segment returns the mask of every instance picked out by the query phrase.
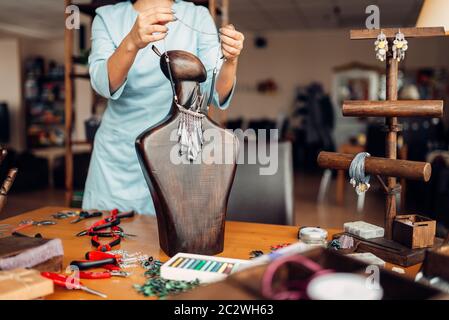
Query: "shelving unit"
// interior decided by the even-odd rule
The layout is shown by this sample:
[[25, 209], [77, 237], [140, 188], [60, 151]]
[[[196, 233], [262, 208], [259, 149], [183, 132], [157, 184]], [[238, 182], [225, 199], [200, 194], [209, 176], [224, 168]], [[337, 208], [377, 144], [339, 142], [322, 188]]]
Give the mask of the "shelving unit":
[[[74, 31], [66, 28], [65, 31], [65, 170], [66, 205], [70, 206], [73, 196], [73, 179], [74, 175], [73, 164], [73, 146], [78, 145], [89, 145], [88, 141], [73, 141], [72, 137], [74, 106], [74, 79], [90, 79], [89, 74], [74, 72], [74, 62], [73, 51]], [[198, 5], [202, 5], [208, 7], [214, 20], [218, 23], [219, 17], [222, 25], [228, 24], [229, 18], [229, 0], [187, 0]], [[77, 4], [76, 1], [69, 0], [65, 0], [65, 7], [72, 5], [77, 5], [80, 10], [80, 12], [88, 16], [92, 19], [95, 17], [95, 10], [102, 5], [95, 4]], [[98, 95], [94, 97], [94, 106], [98, 98]], [[112, 0], [108, 2], [113, 5], [117, 1]], [[65, 16], [67, 19], [68, 15], [66, 12]]]
[[[397, 181], [397, 177], [428, 182], [431, 176], [431, 165], [428, 163], [404, 160], [397, 160], [397, 134], [402, 129], [397, 117], [427, 117], [438, 118], [443, 116], [443, 102], [438, 100], [422, 100], [410, 101], [404, 100], [398, 101], [398, 61], [394, 59], [391, 50], [387, 52], [386, 67], [386, 89], [387, 97], [386, 101], [347, 101], [343, 103], [342, 111], [344, 116], [369, 117], [385, 117], [385, 125], [386, 139], [385, 144], [386, 158], [368, 157], [365, 162], [365, 171], [370, 174], [375, 175], [383, 186], [386, 196], [385, 226], [385, 238], [378, 238], [367, 241], [362, 240], [358, 248], [363, 251], [372, 252], [388, 262], [407, 266], [423, 261], [425, 249], [410, 249], [399, 244], [392, 240], [393, 234], [393, 223], [397, 215], [396, 196], [401, 191], [401, 186]], [[328, 152], [320, 152], [317, 161], [320, 167], [328, 169], [348, 170], [355, 155]], [[392, 48], [394, 38], [399, 29], [395, 28], [377, 30], [351, 30], [350, 34], [351, 40], [376, 39], [381, 30], [388, 37], [389, 48]], [[405, 38], [416, 38], [440, 36], [445, 36], [444, 28], [435, 28], [401, 28], [400, 31], [405, 34]], [[381, 175], [386, 177], [385, 183]]]
[[[26, 116], [26, 133], [27, 147], [31, 149], [55, 147], [62, 147], [64, 143], [64, 81], [63, 69], [55, 63], [51, 65], [42, 58], [37, 57], [27, 59], [27, 65], [30, 70], [26, 70], [26, 92], [25, 96]], [[36, 69], [38, 61], [41, 65], [41, 70]]]

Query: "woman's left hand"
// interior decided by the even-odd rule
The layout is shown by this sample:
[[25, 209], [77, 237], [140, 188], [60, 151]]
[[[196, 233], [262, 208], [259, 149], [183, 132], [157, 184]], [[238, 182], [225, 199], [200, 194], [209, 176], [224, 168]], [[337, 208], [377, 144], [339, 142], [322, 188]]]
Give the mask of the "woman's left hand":
[[242, 51], [244, 46], [244, 42], [245, 38], [243, 34], [235, 29], [235, 27], [231, 24], [224, 27], [220, 28], [220, 36], [222, 43], [222, 50], [225, 57], [227, 61], [231, 61], [233, 62], [237, 60]]

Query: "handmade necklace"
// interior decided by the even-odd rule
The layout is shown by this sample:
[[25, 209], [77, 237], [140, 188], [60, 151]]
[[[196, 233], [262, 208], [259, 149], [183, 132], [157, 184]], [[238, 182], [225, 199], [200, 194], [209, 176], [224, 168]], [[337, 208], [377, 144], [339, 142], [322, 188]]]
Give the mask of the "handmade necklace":
[[177, 95], [170, 63], [170, 58], [167, 51], [166, 39], [163, 40], [164, 52], [164, 58], [166, 63], [174, 101], [181, 115], [179, 121], [177, 135], [180, 148], [179, 152], [180, 156], [186, 155], [189, 161], [195, 161], [201, 151], [204, 142], [203, 137], [202, 119], [204, 118], [209, 106], [212, 102], [214, 91], [216, 78], [220, 56], [221, 40], [219, 36], [219, 32], [215, 33], [210, 33], [199, 30], [189, 25], [177, 17], [175, 16], [176, 20], [186, 27], [197, 33], [209, 36], [218, 36], [219, 46], [215, 65], [213, 70], [211, 86], [208, 99], [206, 104], [205, 94], [199, 96], [198, 90], [194, 90], [189, 109], [181, 105]]

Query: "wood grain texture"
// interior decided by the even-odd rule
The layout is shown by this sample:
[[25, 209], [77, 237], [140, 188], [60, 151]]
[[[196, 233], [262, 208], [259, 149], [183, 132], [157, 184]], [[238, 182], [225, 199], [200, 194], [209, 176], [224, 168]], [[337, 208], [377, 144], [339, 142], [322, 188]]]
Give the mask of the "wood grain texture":
[[392, 28], [372, 29], [364, 29], [350, 30], [350, 39], [353, 40], [376, 39], [382, 30], [387, 38], [394, 38], [396, 34], [399, 30], [404, 34], [406, 38], [417, 38], [428, 37], [445, 36], [445, 32], [444, 27], [422, 27], [418, 28]]
[[[223, 142], [215, 141], [206, 142], [199, 157], [204, 163], [172, 163], [171, 157], [178, 158], [179, 147], [176, 134], [178, 126], [180, 114], [176, 111], [166, 122], [148, 130], [137, 139], [136, 146], [143, 171], [152, 195], [158, 219], [160, 241], [161, 247], [168, 255], [172, 256], [178, 252], [185, 252], [203, 254], [217, 254], [223, 250], [224, 225], [227, 203], [235, 173], [238, 142], [234, 135], [216, 125], [207, 118], [203, 118], [203, 130], [213, 130]], [[207, 164], [213, 155], [203, 152], [208, 148], [217, 148], [214, 150], [225, 150], [231, 162], [222, 164], [216, 163]]]
[[[296, 242], [297, 238], [298, 227], [226, 221], [224, 251], [218, 256], [240, 259], [248, 259], [251, 250], [261, 250], [268, 253], [272, 245]], [[77, 224], [70, 224], [70, 219], [65, 220], [58, 220], [56, 225], [52, 226], [32, 227], [23, 230], [22, 233], [32, 235], [39, 232], [46, 238], [61, 238], [64, 249], [64, 269], [71, 261], [82, 259], [86, 252], [95, 249], [91, 246], [89, 238], [83, 237], [75, 237], [76, 233], [87, 228], [100, 219], [92, 219], [83, 221]], [[141, 252], [149, 255], [164, 262], [168, 260], [168, 256], [160, 249], [158, 239], [158, 231], [156, 218], [151, 216], [137, 215], [136, 217], [122, 221], [121, 226], [128, 233], [137, 235], [137, 237], [122, 241], [118, 248], [132, 252]], [[116, 278], [101, 280], [82, 280], [85, 285], [99, 291], [106, 293], [109, 299], [121, 299], [125, 300], [148, 299], [133, 290], [132, 284], [141, 284], [145, 283], [144, 271], [141, 267], [126, 269], [133, 274], [128, 278]], [[10, 224], [15, 227], [20, 221], [29, 219], [38, 220], [49, 219], [51, 215], [59, 211], [69, 209], [60, 207], [46, 207], [19, 215], [15, 217], [0, 221], [0, 224]], [[96, 296], [79, 291], [70, 291], [57, 287], [54, 294], [45, 298], [55, 300], [67, 300], [102, 299]], [[420, 264], [405, 269], [407, 277], [414, 278], [419, 270]], [[334, 234], [341, 232], [341, 230], [333, 229], [328, 229], [330, 240]], [[390, 269], [395, 265], [387, 264], [386, 268]]]
[[352, 100], [350, 101], [344, 101], [342, 109], [343, 116], [364, 117], [424, 117], [441, 118], [443, 115], [443, 100], [412, 100], [390, 101], [366, 101]]
[[436, 221], [419, 215], [397, 215], [393, 223], [393, 239], [398, 242], [412, 249], [425, 248], [433, 247], [435, 239], [436, 229]]
[[[429, 181], [431, 174], [431, 166], [429, 163], [404, 160], [397, 160], [375, 157], [367, 157], [365, 160], [365, 169], [367, 173], [375, 175], [382, 175], [400, 177], [415, 180]], [[326, 152], [322, 151], [318, 156], [317, 162], [320, 167], [325, 168], [339, 170], [349, 170], [350, 164], [355, 155], [349, 154]]]
[[[386, 67], [386, 100], [390, 102], [398, 100], [398, 68], [399, 62], [393, 58], [393, 53], [389, 50], [387, 54]], [[385, 142], [386, 158], [395, 160], [397, 157], [397, 131], [393, 129], [398, 126], [398, 121], [396, 117], [386, 117], [386, 124], [389, 128], [387, 133]], [[396, 195], [392, 193], [387, 193], [386, 198], [385, 233], [385, 237], [388, 239], [392, 239], [392, 224], [397, 212]], [[387, 187], [392, 191], [397, 185], [396, 175], [387, 175]], [[389, 38], [389, 47], [393, 47], [393, 41]], [[426, 181], [430, 180], [430, 174], [428, 178]]]
[[[235, 174], [238, 150], [238, 140], [232, 133], [220, 127], [206, 116], [201, 120], [204, 139], [204, 144], [197, 160], [192, 163], [186, 161], [186, 156], [179, 156], [180, 149], [177, 133], [181, 115], [174, 101], [169, 115], [163, 120], [140, 135], [136, 141], [136, 149], [140, 163], [154, 202], [158, 223], [160, 244], [165, 253], [172, 256], [179, 252], [202, 254], [217, 254], [223, 250], [225, 219], [228, 200]], [[184, 106], [186, 101], [190, 101], [192, 95], [198, 88], [199, 83], [206, 80], [206, 71], [200, 60], [191, 53], [183, 51], [169, 51], [170, 62], [170, 71], [163, 55], [160, 60], [162, 70], [169, 80], [171, 74], [179, 102]]]

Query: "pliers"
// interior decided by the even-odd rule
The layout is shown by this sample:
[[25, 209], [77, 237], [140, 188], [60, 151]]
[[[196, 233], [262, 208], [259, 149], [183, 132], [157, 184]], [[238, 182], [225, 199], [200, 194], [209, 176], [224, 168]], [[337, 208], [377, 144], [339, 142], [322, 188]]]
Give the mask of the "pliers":
[[84, 271], [80, 271], [79, 274], [79, 278], [82, 279], [109, 279], [112, 277], [127, 277], [131, 275], [131, 273], [119, 270], [115, 270], [113, 271], [93, 272]]
[[66, 288], [66, 289], [77, 290], [82, 290], [89, 293], [99, 296], [103, 298], [108, 298], [105, 294], [89, 288], [85, 286], [73, 276], [66, 276], [61, 274], [48, 272], [41, 272], [42, 276], [51, 280], [52, 280], [55, 285]]
[[105, 229], [119, 225], [121, 221], [119, 220], [121, 219], [117, 219], [110, 221], [106, 221], [106, 219], [104, 219], [94, 224], [90, 229], [84, 230], [75, 235], [78, 237], [88, 235], [93, 232], [99, 231]]
[[74, 220], [73, 220], [69, 223], [73, 224], [77, 223], [83, 220], [92, 218], [97, 217], [101, 217], [103, 213], [99, 211], [90, 213], [86, 211], [82, 211], [81, 213], [80, 211], [78, 218]]

